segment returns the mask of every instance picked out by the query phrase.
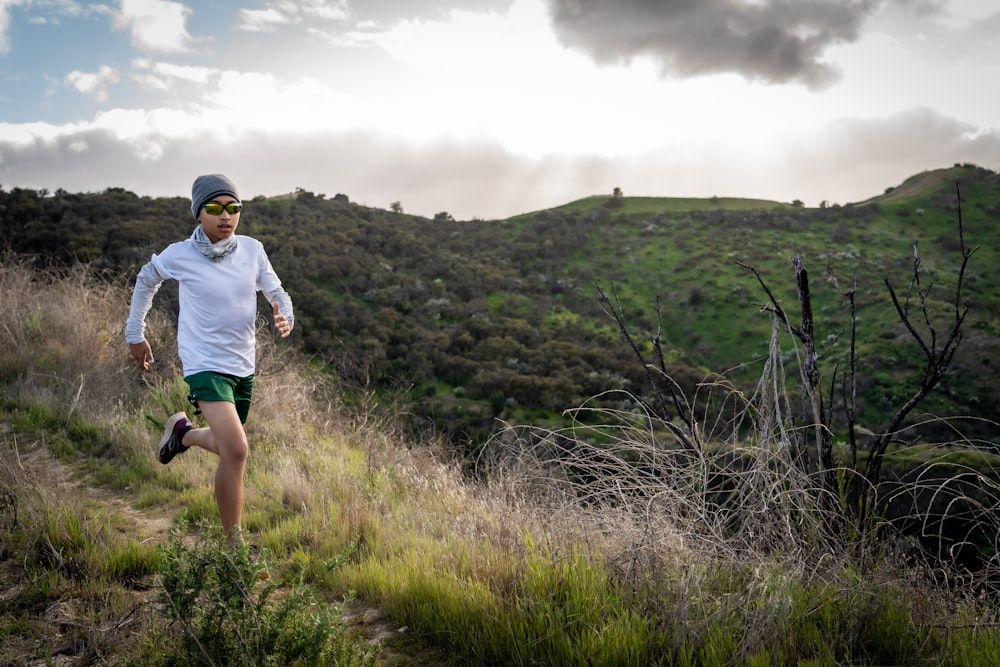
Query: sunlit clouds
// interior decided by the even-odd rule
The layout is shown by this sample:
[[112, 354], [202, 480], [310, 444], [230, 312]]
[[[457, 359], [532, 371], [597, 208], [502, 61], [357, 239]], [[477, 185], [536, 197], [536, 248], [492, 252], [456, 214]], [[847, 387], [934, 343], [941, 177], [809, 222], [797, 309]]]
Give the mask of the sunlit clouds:
[[118, 82], [119, 78], [117, 70], [106, 65], [102, 65], [97, 72], [82, 72], [75, 69], [66, 75], [66, 84], [83, 94], [94, 96], [97, 101], [102, 102], [106, 101], [108, 97], [107, 86]]
[[1000, 13], [972, 0], [819, 0], [794, 5], [783, 1], [512, 0], [373, 0], [369, 2], [260, 0], [232, 3], [127, 0], [95, 5], [69, 1], [0, 0], [0, 184], [94, 191], [114, 186], [152, 195], [183, 194], [193, 173], [229, 171], [249, 193], [269, 195], [303, 188], [382, 207], [399, 200], [408, 212], [430, 215], [446, 209], [459, 218], [507, 216], [622, 187], [625, 193], [676, 196], [722, 195], [846, 202], [867, 198], [919, 171], [965, 161], [1000, 169], [1000, 103], [983, 94], [983, 84], [999, 77]]
[[249, 31], [269, 32], [278, 30], [282, 26], [318, 20], [323, 21], [346, 21], [350, 15], [347, 0], [301, 0], [294, 2], [287, 0], [273, 0], [265, 3], [263, 9], [243, 8], [239, 10], [240, 28]]
[[182, 53], [189, 50], [192, 39], [185, 26], [187, 20], [193, 10], [181, 3], [168, 0], [119, 0], [120, 13], [115, 16], [114, 25], [117, 29], [128, 30], [131, 34], [132, 44], [140, 51], [159, 54]]

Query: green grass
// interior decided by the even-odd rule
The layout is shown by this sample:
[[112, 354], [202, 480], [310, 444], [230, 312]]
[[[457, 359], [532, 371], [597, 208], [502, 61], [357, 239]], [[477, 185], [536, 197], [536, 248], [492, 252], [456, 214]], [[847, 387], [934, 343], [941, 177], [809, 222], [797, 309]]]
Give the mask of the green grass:
[[617, 213], [644, 213], [677, 212], [709, 210], [751, 210], [793, 208], [790, 204], [761, 199], [726, 197], [695, 198], [626, 196], [616, 199], [609, 194], [591, 196], [550, 209], [557, 212], [581, 212], [604, 208]]
[[[347, 411], [338, 394], [299, 358], [288, 358], [262, 338], [262, 373], [248, 430], [252, 452], [247, 471], [246, 542], [234, 551], [221, 548], [212, 486], [215, 458], [192, 450], [165, 467], [152, 461], [163, 417], [184, 404], [177, 381], [124, 382], [121, 354], [96, 354], [80, 367], [72, 351], [105, 340], [88, 322], [125, 315], [125, 293], [92, 299], [86, 315], [72, 309], [87, 297], [62, 283], [50, 292], [39, 282], [10, 294], [26, 301], [0, 314], [0, 330], [14, 334], [20, 365], [0, 391], [0, 577], [12, 584], [0, 600], [0, 663], [43, 663], [65, 646], [122, 664], [193, 664], [203, 656], [236, 656], [244, 664], [330, 664], [333, 654], [364, 664], [374, 649], [337, 620], [340, 606], [356, 602], [384, 614], [393, 630], [377, 644], [394, 664], [456, 665], [991, 664], [1000, 650], [995, 562], [987, 560], [978, 578], [945, 561], [924, 567], [909, 541], [883, 541], [855, 530], [837, 534], [823, 529], [828, 516], [811, 476], [798, 469], [782, 447], [753, 432], [746, 441], [712, 441], [702, 454], [679, 456], [664, 424], [625, 408], [588, 410], [552, 432], [541, 426], [502, 433], [472, 471], [426, 433], [416, 440], [400, 426], [401, 403], [356, 400]], [[995, 491], [996, 457], [956, 442], [951, 448], [911, 447], [891, 451], [892, 472], [965, 470], [985, 495]], [[20, 316], [40, 302], [66, 318], [55, 327], [77, 345], [33, 340], [31, 319]], [[33, 374], [34, 344], [65, 355], [42, 360], [48, 369], [69, 368], [67, 376]], [[995, 506], [982, 501], [976, 518], [990, 529], [999, 524]], [[940, 491], [926, 476], [923, 484], [893, 490], [900, 495]], [[171, 537], [151, 530], [152, 517], [173, 521]], [[698, 425], [711, 434], [710, 413]], [[81, 373], [88, 391], [77, 395]]]

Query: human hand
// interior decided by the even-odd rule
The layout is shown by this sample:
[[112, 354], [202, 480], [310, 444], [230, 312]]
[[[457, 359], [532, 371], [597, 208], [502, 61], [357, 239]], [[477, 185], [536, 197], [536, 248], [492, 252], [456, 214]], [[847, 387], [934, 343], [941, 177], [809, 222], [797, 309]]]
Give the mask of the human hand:
[[129, 344], [130, 352], [133, 358], [137, 363], [142, 371], [148, 371], [155, 361], [151, 348], [148, 342], [144, 340], [143, 342]]
[[276, 328], [281, 337], [284, 338], [289, 336], [291, 332], [291, 326], [286, 316], [281, 313], [279, 302], [275, 301], [272, 304], [274, 312], [273, 320]]

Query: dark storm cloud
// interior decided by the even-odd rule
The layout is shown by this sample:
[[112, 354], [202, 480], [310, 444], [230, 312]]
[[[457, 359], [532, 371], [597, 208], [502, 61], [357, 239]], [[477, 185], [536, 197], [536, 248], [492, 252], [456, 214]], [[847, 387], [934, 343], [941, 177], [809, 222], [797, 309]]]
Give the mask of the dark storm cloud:
[[658, 61], [665, 73], [682, 76], [734, 73], [749, 79], [775, 83], [801, 83], [811, 88], [822, 88], [839, 78], [838, 70], [823, 59], [825, 51], [834, 44], [856, 41], [862, 24], [881, 0], [548, 0], [555, 31], [565, 45], [588, 52], [597, 62], [609, 63], [647, 55]]

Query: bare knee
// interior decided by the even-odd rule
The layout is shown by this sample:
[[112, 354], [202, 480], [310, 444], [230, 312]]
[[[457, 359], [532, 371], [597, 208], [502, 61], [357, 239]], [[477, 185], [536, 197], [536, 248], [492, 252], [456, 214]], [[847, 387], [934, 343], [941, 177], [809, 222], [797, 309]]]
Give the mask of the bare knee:
[[245, 436], [234, 436], [221, 441], [217, 440], [220, 459], [228, 464], [239, 465], [245, 464], [248, 458], [249, 448], [247, 440]]

